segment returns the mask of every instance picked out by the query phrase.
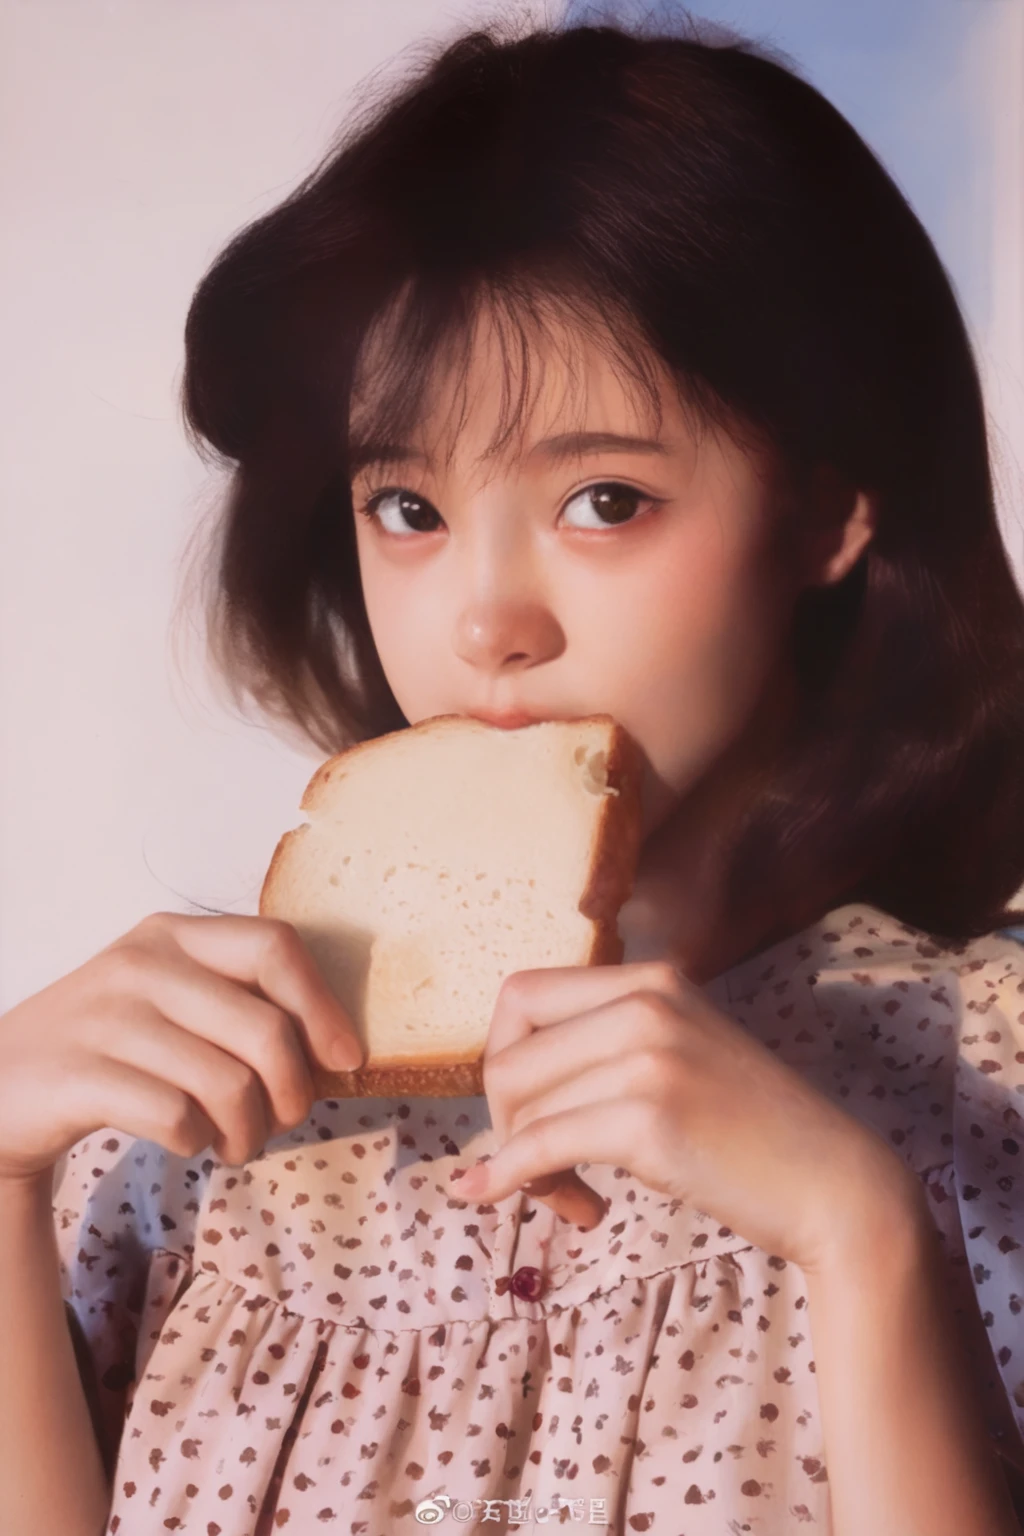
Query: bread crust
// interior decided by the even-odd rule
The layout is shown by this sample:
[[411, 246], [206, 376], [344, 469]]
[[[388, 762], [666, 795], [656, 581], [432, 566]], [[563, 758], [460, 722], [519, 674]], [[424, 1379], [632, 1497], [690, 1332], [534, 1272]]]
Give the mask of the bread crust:
[[[644, 763], [640, 748], [621, 724], [605, 713], [580, 718], [579, 724], [606, 723], [612, 725], [606, 769], [608, 785], [619, 793], [604, 795], [594, 845], [594, 858], [578, 910], [595, 923], [590, 952], [584, 964], [589, 966], [621, 964], [625, 945], [617, 930], [617, 915], [633, 890], [642, 837], [641, 791]], [[350, 1072], [329, 1071], [313, 1063], [314, 1087], [318, 1098], [417, 1096], [474, 1096], [484, 1094], [482, 1053], [471, 1058], [435, 1060], [426, 1055], [414, 1065], [366, 1066]], [[260, 916], [274, 916], [291, 840], [308, 832], [309, 822], [283, 833], [275, 849], [258, 899]], [[340, 764], [349, 766], [354, 755], [377, 746], [379, 737], [354, 746], [328, 759], [313, 773], [299, 805], [302, 811], [316, 812]], [[453, 714], [433, 717], [401, 732], [446, 730], [448, 721], [464, 727], [466, 717]]]

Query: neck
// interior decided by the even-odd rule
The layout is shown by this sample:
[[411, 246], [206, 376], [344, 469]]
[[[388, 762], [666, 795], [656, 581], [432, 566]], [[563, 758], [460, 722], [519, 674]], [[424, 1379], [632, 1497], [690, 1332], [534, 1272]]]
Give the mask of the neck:
[[[761, 933], [741, 933], [725, 926], [725, 883], [730, 842], [722, 835], [726, 808], [720, 800], [714, 815], [707, 795], [699, 791], [687, 797], [643, 847], [631, 896], [619, 911], [618, 928], [626, 946], [626, 961], [668, 958], [701, 986], [756, 949]], [[735, 814], [741, 807], [732, 800], [727, 809]]]
[[772, 724], [767, 731], [756, 724], [680, 801], [643, 844], [632, 894], [620, 910], [618, 928], [626, 946], [625, 963], [666, 957], [698, 985], [704, 985], [767, 945], [771, 931], [772, 901], [762, 903], [760, 914], [741, 928], [729, 919], [725, 909], [726, 881], [734, 851], [740, 818], [754, 788], [775, 758], [796, 701], [791, 689], [786, 689], [781, 699], [778, 692], [772, 693]]

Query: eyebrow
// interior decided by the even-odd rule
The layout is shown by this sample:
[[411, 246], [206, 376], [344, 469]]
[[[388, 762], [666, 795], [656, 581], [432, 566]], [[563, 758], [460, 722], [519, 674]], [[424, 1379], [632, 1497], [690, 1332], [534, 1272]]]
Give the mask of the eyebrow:
[[[588, 453], [609, 452], [643, 452], [667, 455], [670, 451], [666, 444], [657, 439], [607, 432], [590, 431], [559, 434], [542, 440], [534, 445], [527, 457], [543, 456], [554, 462]], [[379, 442], [351, 442], [348, 455], [350, 472], [353, 476], [370, 465], [386, 465], [411, 462], [430, 465], [429, 456], [407, 446]]]

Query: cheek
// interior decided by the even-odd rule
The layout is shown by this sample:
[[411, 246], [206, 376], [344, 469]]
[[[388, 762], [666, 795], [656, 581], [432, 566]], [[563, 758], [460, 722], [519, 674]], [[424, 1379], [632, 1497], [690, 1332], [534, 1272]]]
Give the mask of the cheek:
[[365, 584], [364, 593], [371, 630], [383, 670], [400, 706], [408, 718], [434, 712], [439, 683], [443, 692], [445, 677], [438, 667], [450, 623], [450, 614], [444, 610], [437, 587], [428, 580], [411, 580], [409, 574], [382, 566], [375, 578]]
[[390, 562], [380, 558], [365, 535], [360, 540], [360, 574], [363, 599], [372, 636], [385, 674], [402, 708], [407, 714], [406, 701], [396, 692], [396, 682], [405, 689], [412, 678], [414, 688], [417, 672], [417, 658], [425, 666], [423, 638], [428, 622], [424, 609], [430, 602], [430, 582], [413, 580], [413, 572], [403, 569], [400, 561]]
[[681, 785], [708, 767], [742, 729], [759, 702], [778, 663], [786, 627], [786, 608], [770, 554], [755, 537], [729, 536], [715, 520], [699, 528], [685, 526], [659, 546], [655, 558], [638, 563], [634, 571], [621, 569], [608, 587], [608, 601], [599, 614], [591, 606], [580, 615], [588, 633], [588, 650], [608, 683], [609, 707], [619, 706], [624, 723], [632, 721], [648, 749], [655, 769], [669, 782]]
[[[714, 518], [688, 526], [683, 524], [650, 552], [655, 558], [637, 562], [633, 571], [621, 567], [610, 587], [608, 608], [588, 615], [595, 639], [602, 635], [606, 658], [630, 656], [630, 671], [655, 683], [660, 676], [670, 689], [685, 685], [688, 697], [710, 689], [714, 698], [725, 685], [743, 695], [745, 679], [761, 679], [774, 665], [786, 624], [786, 606], [775, 566], [758, 526], [730, 529]], [[618, 619], [611, 619], [611, 608], [618, 609]]]

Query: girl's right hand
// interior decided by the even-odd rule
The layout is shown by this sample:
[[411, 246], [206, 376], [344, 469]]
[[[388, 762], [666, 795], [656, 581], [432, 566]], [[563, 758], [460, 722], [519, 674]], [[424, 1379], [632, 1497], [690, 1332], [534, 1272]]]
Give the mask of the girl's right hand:
[[[0, 1181], [49, 1181], [59, 1158], [89, 1132], [107, 1125], [190, 1158], [210, 1144], [216, 1156], [234, 1167], [252, 1159], [272, 1137], [304, 1121], [316, 1099], [311, 1067], [345, 1071], [361, 1064], [364, 1055], [353, 1024], [328, 987], [295, 927], [277, 919], [249, 916], [196, 916], [161, 912], [150, 915], [87, 962], [0, 1016]], [[349, 1048], [344, 1066], [331, 1055], [339, 1043]]]

